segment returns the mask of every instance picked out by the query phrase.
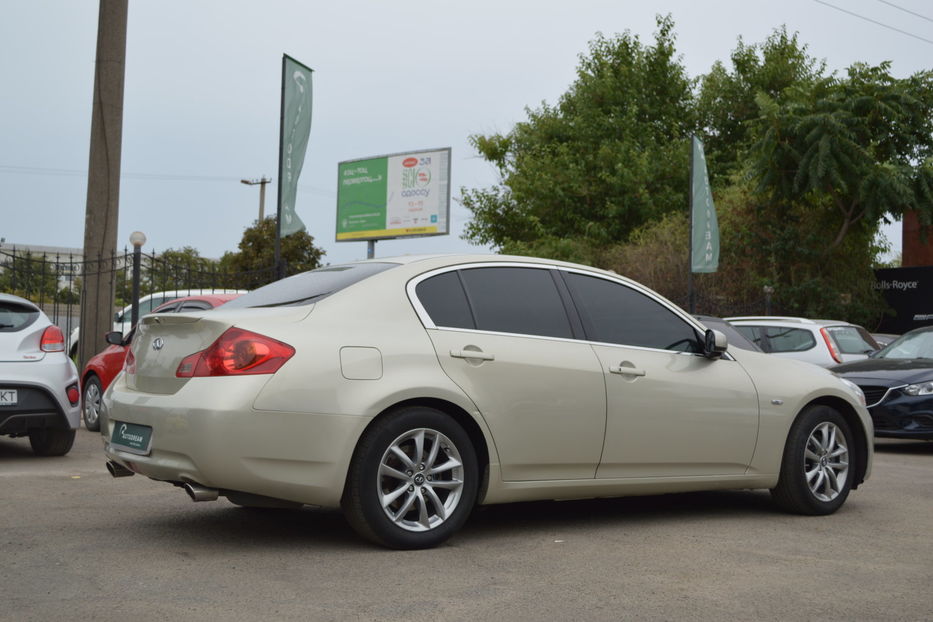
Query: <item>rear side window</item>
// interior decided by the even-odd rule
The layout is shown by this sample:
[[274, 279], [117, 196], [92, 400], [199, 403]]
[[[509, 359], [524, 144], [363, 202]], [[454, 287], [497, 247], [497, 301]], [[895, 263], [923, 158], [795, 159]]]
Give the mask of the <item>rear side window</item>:
[[844, 354], [864, 354], [872, 352], [879, 349], [876, 342], [867, 333], [863, 335], [859, 327], [853, 326], [838, 326], [834, 327], [827, 327], [826, 330], [831, 336], [840, 352]]
[[31, 307], [10, 301], [6, 302], [0, 301], [0, 332], [7, 333], [17, 332], [31, 325], [39, 316], [39, 311]]
[[572, 338], [573, 334], [568, 317], [550, 269], [499, 267], [465, 269], [460, 272], [472, 309], [477, 329], [481, 330], [562, 338]]
[[290, 306], [299, 306], [313, 303], [369, 277], [399, 265], [394, 263], [372, 262], [329, 266], [298, 274], [275, 282], [243, 295], [225, 304], [225, 309], [235, 308]]
[[436, 326], [442, 327], [474, 329], [476, 326], [464, 290], [457, 271], [443, 273], [425, 280], [418, 284], [416, 288], [417, 297]]
[[566, 273], [565, 277], [583, 321], [588, 340], [607, 343], [688, 352], [702, 352], [696, 330], [666, 307], [645, 295], [619, 283], [575, 273]]
[[808, 330], [795, 328], [773, 327], [765, 327], [763, 329], [768, 341], [769, 347], [768, 351], [773, 353], [806, 351], [815, 347], [816, 341], [812, 333]]

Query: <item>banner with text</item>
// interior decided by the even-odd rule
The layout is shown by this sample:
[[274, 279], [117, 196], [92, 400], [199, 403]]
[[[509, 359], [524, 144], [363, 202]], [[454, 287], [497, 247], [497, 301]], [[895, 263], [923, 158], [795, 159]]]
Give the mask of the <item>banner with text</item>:
[[702, 142], [695, 135], [692, 140], [691, 200], [692, 244], [691, 271], [695, 273], [711, 273], [717, 271], [719, 255], [719, 234], [718, 223], [711, 193]]
[[311, 125], [312, 97], [312, 70], [286, 55], [283, 57], [282, 90], [282, 115], [280, 133], [280, 157], [278, 211], [280, 222], [279, 230], [282, 237], [305, 229], [305, 225], [298, 216], [295, 209], [298, 179], [301, 173], [308, 145]]
[[450, 148], [381, 156], [338, 163], [338, 176], [336, 241], [354, 241], [442, 235], [448, 234], [450, 199]]

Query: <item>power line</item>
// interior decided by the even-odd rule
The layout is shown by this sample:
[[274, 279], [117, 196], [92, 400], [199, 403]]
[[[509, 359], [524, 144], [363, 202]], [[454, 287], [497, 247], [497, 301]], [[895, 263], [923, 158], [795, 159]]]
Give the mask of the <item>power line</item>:
[[895, 4], [886, 0], [877, 0], [880, 2], [889, 6], [920, 18], [933, 23], [933, 18], [928, 17]]
[[[160, 173], [122, 173], [120, 178], [156, 181], [218, 182], [236, 182], [241, 181], [239, 177], [199, 175], [191, 175]], [[62, 176], [86, 176], [88, 172], [84, 170], [4, 165], [0, 164], [0, 173], [9, 173], [31, 175]], [[331, 197], [336, 196], [336, 192], [310, 185], [298, 184], [300, 189], [307, 190], [314, 194]]]
[[827, 6], [836, 10], [891, 30], [928, 43], [933, 45], [933, 40], [922, 37], [883, 23], [867, 17], [842, 8], [821, 0], [814, 0], [814, 2]]

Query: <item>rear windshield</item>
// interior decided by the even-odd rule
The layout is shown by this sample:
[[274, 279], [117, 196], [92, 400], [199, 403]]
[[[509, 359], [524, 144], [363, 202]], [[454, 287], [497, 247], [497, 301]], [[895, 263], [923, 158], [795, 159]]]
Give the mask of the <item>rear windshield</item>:
[[31, 325], [39, 317], [39, 311], [32, 307], [9, 301], [4, 302], [0, 301], [0, 332], [17, 332]]
[[826, 330], [830, 333], [840, 352], [844, 354], [866, 354], [879, 349], [878, 345], [870, 335], [865, 330], [855, 326], [838, 326], [834, 327], [827, 327]]
[[275, 282], [243, 295], [225, 304], [224, 309], [262, 307], [295, 306], [311, 304], [364, 279], [399, 265], [394, 263], [372, 262], [329, 266], [298, 274]]

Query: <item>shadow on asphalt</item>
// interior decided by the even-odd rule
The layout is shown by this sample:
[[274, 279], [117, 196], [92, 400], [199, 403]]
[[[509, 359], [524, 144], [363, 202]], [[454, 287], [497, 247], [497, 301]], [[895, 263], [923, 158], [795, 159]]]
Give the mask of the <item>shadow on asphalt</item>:
[[[623, 525], [633, 527], [661, 522], [697, 522], [719, 518], [742, 518], [747, 516], [780, 513], [772, 504], [767, 491], [717, 491], [611, 499], [529, 502], [478, 507], [456, 538], [480, 538], [486, 541], [528, 536], [535, 533], [609, 527]], [[339, 511], [306, 508], [298, 510], [236, 508], [222, 499], [194, 513], [186, 507], [177, 512], [163, 506], [164, 513], [132, 518], [133, 530], [145, 529], [149, 540], [163, 540], [182, 547], [195, 546], [228, 550], [232, 543], [242, 552], [253, 547], [265, 549], [291, 549], [310, 546], [322, 550], [381, 550], [355, 534]]]

